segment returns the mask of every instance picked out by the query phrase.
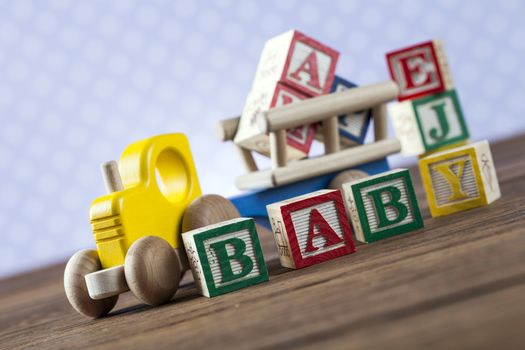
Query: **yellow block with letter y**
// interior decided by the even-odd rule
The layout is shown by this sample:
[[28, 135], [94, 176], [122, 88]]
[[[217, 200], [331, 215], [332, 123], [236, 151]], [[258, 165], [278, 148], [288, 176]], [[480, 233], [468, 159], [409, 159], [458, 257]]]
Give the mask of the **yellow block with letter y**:
[[420, 159], [419, 166], [432, 217], [447, 215], [456, 212], [488, 204], [497, 199], [501, 196], [496, 173], [488, 142], [484, 141], [431, 154]]

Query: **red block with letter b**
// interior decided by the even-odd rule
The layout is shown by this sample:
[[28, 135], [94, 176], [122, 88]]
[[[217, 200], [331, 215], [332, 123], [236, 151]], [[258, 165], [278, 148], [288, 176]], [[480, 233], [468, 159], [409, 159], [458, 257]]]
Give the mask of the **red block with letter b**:
[[400, 90], [398, 98], [399, 101], [421, 97], [427, 95], [439, 93], [453, 88], [453, 85], [447, 61], [441, 41], [437, 40], [433, 40], [391, 52], [386, 54], [387, 61], [391, 77], [398, 83]]
[[267, 209], [278, 250], [281, 264], [286, 267], [297, 269], [309, 266], [355, 252], [355, 247], [352, 237], [352, 231], [348, 217], [346, 213], [341, 193], [337, 190], [322, 190], [268, 205]]

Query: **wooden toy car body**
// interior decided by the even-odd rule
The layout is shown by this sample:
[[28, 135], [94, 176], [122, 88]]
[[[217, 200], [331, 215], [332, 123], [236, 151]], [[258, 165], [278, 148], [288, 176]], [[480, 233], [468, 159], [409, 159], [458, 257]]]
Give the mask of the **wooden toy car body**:
[[90, 219], [102, 268], [108, 268], [123, 264], [127, 251], [135, 241], [145, 235], [158, 236], [168, 242], [176, 250], [180, 245], [180, 230], [182, 217], [187, 206], [202, 194], [187, 138], [182, 134], [168, 134], [154, 137], [129, 145], [123, 153], [119, 162], [122, 179], [123, 189], [98, 198], [92, 204], [90, 211]]
[[[387, 171], [388, 167], [386, 156], [400, 151], [400, 142], [396, 139], [387, 139], [387, 118], [386, 103], [396, 98], [399, 91], [397, 84], [391, 80], [375, 84], [354, 88], [297, 102], [260, 113], [257, 117], [257, 122], [262, 133], [269, 133], [272, 169], [259, 170], [252, 155], [251, 151], [236, 145], [242, 160], [248, 173], [236, 178], [236, 184], [239, 189], [251, 191], [244, 194], [230, 198], [242, 216], [255, 217], [264, 227], [270, 227], [266, 214], [266, 205], [299, 195], [330, 187], [334, 188], [356, 176], [365, 176]], [[286, 130], [315, 123], [322, 123], [325, 154], [317, 157], [309, 158], [288, 163], [286, 155]], [[374, 124], [374, 142], [345, 149], [341, 149], [338, 127], [338, 116], [359, 111], [371, 107]], [[239, 118], [232, 118], [221, 122], [217, 129], [217, 135], [221, 141], [234, 140]]]
[[167, 134], [153, 137], [132, 144], [125, 149], [118, 165], [114, 161], [103, 164], [103, 174], [109, 194], [96, 199], [91, 206], [90, 217], [97, 250], [83, 250], [78, 252], [69, 260], [64, 273], [64, 284], [67, 297], [73, 307], [80, 313], [90, 317], [103, 316], [112, 309], [121, 293], [131, 290], [136, 297], [146, 304], [155, 305], [168, 301], [176, 291], [183, 272], [189, 268], [181, 237], [182, 230], [190, 230], [240, 216], [234, 206], [225, 199], [217, 195], [202, 196], [188, 141], [184, 134]]

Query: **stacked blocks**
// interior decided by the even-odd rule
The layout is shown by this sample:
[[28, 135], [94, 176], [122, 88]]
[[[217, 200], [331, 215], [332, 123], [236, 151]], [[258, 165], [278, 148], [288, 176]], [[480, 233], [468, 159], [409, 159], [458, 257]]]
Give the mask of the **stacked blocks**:
[[456, 92], [453, 88], [451, 77], [442, 45], [439, 41], [434, 40], [396, 51], [387, 54], [387, 60], [392, 78], [398, 83], [400, 90], [399, 98], [400, 102], [390, 107], [394, 128], [402, 146], [402, 153], [409, 155], [420, 155], [419, 165], [432, 217], [440, 216], [488, 204], [500, 197], [499, 187], [488, 143], [484, 142], [468, 145], [469, 134]]
[[359, 241], [368, 243], [415, 230], [423, 227], [423, 222], [413, 187], [409, 171], [405, 169], [397, 169], [348, 183], [343, 185], [343, 193], [347, 210], [350, 216], [356, 236]]
[[[269, 145], [268, 135], [262, 134], [256, 123], [257, 115], [271, 108], [292, 103], [304, 99], [328, 93], [331, 88], [339, 53], [315, 40], [297, 31], [291, 30], [266, 41], [257, 69], [254, 81], [243, 110], [234, 142], [244, 148], [256, 151], [264, 155], [269, 156]], [[288, 130], [287, 155], [289, 160], [302, 158], [307, 156], [315, 135], [314, 126], [306, 126], [293, 130]]]
[[239, 218], [217, 224], [186, 232], [182, 235], [184, 244], [195, 282], [200, 293], [205, 296], [212, 297], [240, 289], [263, 282], [268, 281], [268, 274], [256, 229], [253, 219]]
[[392, 78], [398, 83], [400, 90], [398, 98], [401, 102], [392, 106], [390, 110], [394, 127], [402, 146], [402, 153], [408, 155], [418, 155], [434, 151], [441, 148], [464, 143], [468, 140], [469, 135], [457, 95], [453, 87], [447, 61], [440, 41], [435, 40], [392, 52], [387, 54], [387, 61]]
[[482, 141], [473, 144], [436, 153], [419, 160], [419, 166], [431, 213], [433, 217], [441, 216], [476, 207], [489, 204], [501, 196], [496, 172], [488, 142]]
[[[338, 126], [341, 145], [352, 146], [363, 144], [370, 123], [371, 115], [371, 109], [365, 110], [339, 116], [338, 121]], [[332, 84], [331, 93], [343, 91], [357, 86], [357, 85], [336, 75]], [[322, 134], [319, 129], [316, 136], [322, 140]]]
[[268, 205], [267, 209], [279, 254], [281, 265], [287, 267], [297, 269], [309, 266], [354, 252], [355, 248], [352, 238], [352, 233], [348, 218], [346, 214], [341, 193], [337, 190], [322, 190]]

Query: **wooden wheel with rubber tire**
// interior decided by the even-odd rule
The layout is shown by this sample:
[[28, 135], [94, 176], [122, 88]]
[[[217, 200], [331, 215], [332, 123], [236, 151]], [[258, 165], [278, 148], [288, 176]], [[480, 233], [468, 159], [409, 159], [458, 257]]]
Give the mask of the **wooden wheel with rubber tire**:
[[200, 197], [194, 200], [187, 208], [184, 215], [182, 227], [184, 232], [214, 224], [232, 219], [239, 218], [240, 215], [236, 207], [227, 199], [219, 195], [209, 194]]
[[342, 190], [342, 185], [348, 182], [350, 182], [370, 176], [369, 175], [369, 174], [361, 170], [353, 169], [351, 170], [346, 170], [341, 172], [333, 178], [329, 185], [329, 188]]
[[118, 299], [118, 295], [99, 300], [94, 300], [90, 298], [84, 278], [87, 274], [101, 270], [101, 265], [97, 251], [86, 249], [76, 253], [69, 259], [64, 272], [64, 287], [67, 298], [74, 309], [85, 316], [95, 318], [103, 316], [110, 312], [115, 305]]
[[160, 237], [152, 236], [147, 236], [141, 238], [133, 243], [126, 255], [124, 267], [126, 281], [129, 288], [137, 298], [147, 305], [158, 305], [170, 301], [177, 290], [180, 281], [181, 273], [181, 268], [176, 253], [169, 243]]

